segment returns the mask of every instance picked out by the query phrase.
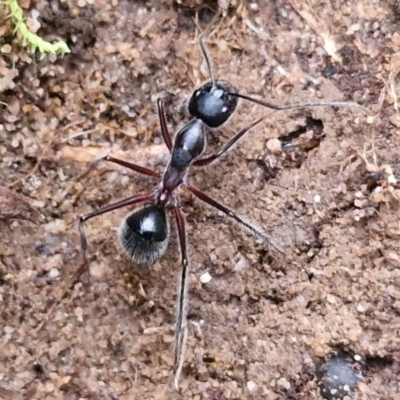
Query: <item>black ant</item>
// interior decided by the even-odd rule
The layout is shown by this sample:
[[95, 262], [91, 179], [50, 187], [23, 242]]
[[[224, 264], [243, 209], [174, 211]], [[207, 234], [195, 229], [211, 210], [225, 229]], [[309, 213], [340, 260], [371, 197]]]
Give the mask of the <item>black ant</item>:
[[163, 255], [167, 247], [170, 231], [167, 210], [171, 210], [177, 226], [181, 253], [181, 270], [178, 296], [175, 334], [174, 363], [175, 386], [177, 387], [184, 360], [184, 350], [187, 333], [186, 318], [186, 294], [188, 271], [188, 259], [184, 216], [181, 212], [181, 201], [178, 188], [184, 188], [205, 203], [220, 211], [250, 233], [278, 251], [283, 252], [272, 243], [265, 233], [238, 215], [230, 209], [189, 184], [187, 177], [191, 165], [197, 167], [210, 165], [224, 154], [248, 132], [267, 117], [262, 117], [237, 133], [233, 138], [212, 155], [204, 156], [207, 140], [205, 127], [217, 128], [224, 124], [233, 114], [237, 107], [240, 98], [276, 110], [284, 110], [318, 106], [354, 106], [367, 110], [356, 103], [346, 102], [333, 102], [301, 103], [289, 105], [276, 105], [241, 94], [227, 81], [215, 79], [212, 70], [210, 60], [203, 42], [203, 34], [198, 37], [201, 52], [206, 62], [211, 79], [194, 92], [189, 102], [189, 112], [194, 118], [177, 132], [173, 143], [167, 127], [162, 99], [157, 104], [162, 137], [171, 154], [170, 160], [164, 174], [108, 155], [94, 162], [81, 177], [104, 161], [114, 163], [144, 175], [159, 179], [159, 183], [152, 192], [132, 196], [80, 217], [79, 226], [84, 262], [75, 274], [74, 285], [86, 267], [86, 253], [88, 245], [84, 229], [84, 222], [95, 217], [126, 206], [144, 204], [144, 206], [129, 214], [123, 221], [120, 229], [119, 238], [129, 257], [136, 263], [152, 263]]

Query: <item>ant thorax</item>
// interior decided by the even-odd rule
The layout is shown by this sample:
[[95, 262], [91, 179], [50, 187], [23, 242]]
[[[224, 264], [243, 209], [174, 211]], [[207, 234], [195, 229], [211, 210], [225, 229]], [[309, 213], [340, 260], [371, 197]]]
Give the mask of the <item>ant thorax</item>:
[[206, 147], [206, 138], [203, 120], [194, 119], [177, 132], [174, 145], [171, 151], [171, 159], [166, 169], [161, 183], [158, 189], [157, 202], [161, 204], [165, 204], [167, 203], [172, 192], [182, 184], [189, 167], [204, 151]]
[[195, 118], [186, 125], [178, 132], [176, 136], [170, 164], [170, 167], [180, 170], [184, 170], [197, 158], [204, 152], [206, 145], [206, 138], [205, 134], [204, 123], [202, 120]]

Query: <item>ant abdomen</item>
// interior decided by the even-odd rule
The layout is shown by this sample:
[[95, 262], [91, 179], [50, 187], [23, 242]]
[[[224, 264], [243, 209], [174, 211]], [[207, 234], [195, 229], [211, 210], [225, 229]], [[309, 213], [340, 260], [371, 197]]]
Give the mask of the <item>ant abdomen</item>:
[[154, 205], [150, 205], [134, 212], [126, 217], [121, 226], [120, 233], [120, 240], [125, 250], [131, 259], [137, 263], [151, 263], [162, 256], [167, 248], [169, 235], [169, 226], [166, 214], [165, 209], [159, 207]]
[[233, 93], [238, 93], [237, 89], [228, 82], [224, 80], [218, 80], [214, 83], [211, 81], [206, 83], [194, 92], [189, 102], [189, 111], [192, 116], [201, 119], [204, 123], [210, 127], [215, 128], [220, 126], [226, 122], [234, 112], [238, 103], [238, 98], [230, 94]]

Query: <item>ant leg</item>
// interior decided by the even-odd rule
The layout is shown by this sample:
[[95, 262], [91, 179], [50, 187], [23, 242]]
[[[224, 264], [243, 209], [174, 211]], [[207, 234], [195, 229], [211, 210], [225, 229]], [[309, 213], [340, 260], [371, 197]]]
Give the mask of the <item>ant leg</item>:
[[205, 166], [210, 164], [221, 156], [225, 153], [235, 144], [249, 131], [267, 117], [262, 117], [253, 123], [249, 126], [245, 128], [240, 131], [227, 143], [218, 151], [215, 153], [210, 155], [210, 156], [197, 160], [193, 162], [193, 165], [198, 166]]
[[157, 100], [158, 111], [161, 129], [162, 136], [165, 143], [170, 152], [171, 152], [173, 147], [172, 140], [167, 127], [165, 116], [163, 101], [160, 99]]
[[111, 156], [107, 155], [95, 161], [80, 175], [78, 177], [76, 180], [80, 180], [87, 175], [93, 170], [97, 168], [99, 165], [105, 161], [113, 163], [122, 166], [139, 173], [145, 175], [160, 178], [161, 175], [156, 171], [122, 160], [115, 158]]
[[217, 209], [223, 213], [227, 216], [238, 222], [241, 227], [246, 229], [254, 236], [260, 239], [279, 252], [284, 254], [282, 250], [277, 247], [266, 235], [265, 233], [258, 229], [238, 215], [233, 211], [228, 208], [210, 197], [201, 191], [191, 186], [185, 187], [198, 198], [207, 204]]
[[186, 307], [187, 299], [187, 287], [189, 264], [188, 260], [186, 240], [185, 223], [184, 218], [179, 208], [175, 206], [173, 210], [177, 225], [181, 252], [181, 259], [182, 267], [179, 288], [177, 310], [177, 317], [175, 331], [174, 356], [174, 376], [175, 374], [174, 382], [176, 389], [178, 389], [179, 381], [184, 361], [184, 354], [187, 335]]
[[73, 288], [87, 268], [86, 251], [88, 246], [83, 224], [86, 221], [92, 218], [111, 211], [130, 205], [141, 203], [149, 200], [152, 198], [152, 194], [141, 194], [143, 195], [138, 195], [127, 198], [105, 207], [87, 214], [80, 217], [79, 222], [79, 229], [81, 240], [81, 248], [83, 255], [83, 262], [74, 274], [72, 278], [61, 296], [58, 301], [53, 304], [47, 313], [46, 317], [42, 321], [36, 328], [36, 332], [40, 331], [44, 323], [48, 320], [48, 316], [52, 314], [53, 310], [62, 302], [70, 290]]

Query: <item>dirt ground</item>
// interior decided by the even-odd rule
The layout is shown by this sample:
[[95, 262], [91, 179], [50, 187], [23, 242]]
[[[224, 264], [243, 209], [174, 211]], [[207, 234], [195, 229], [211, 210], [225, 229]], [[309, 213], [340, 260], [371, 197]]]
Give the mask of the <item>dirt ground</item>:
[[[400, 8], [395, 0], [328, 1], [324, 0], [258, 0], [250, 3], [230, 2], [163, 1], [41, 0], [22, 2], [39, 34], [48, 40], [64, 38], [73, 52], [63, 58], [49, 57], [41, 59], [18, 47], [9, 21], [1, 21], [0, 100], [9, 106], [0, 106], [0, 284], [1, 308], [0, 399], [300, 399], [321, 399], [319, 364], [336, 355], [351, 357], [359, 384], [347, 399], [400, 399], [400, 274], [399, 173], [400, 123], [396, 93], [400, 93], [398, 74], [400, 67]], [[353, 100], [372, 110], [372, 117], [356, 109], [319, 108], [273, 113], [217, 165], [211, 168], [191, 170], [191, 183], [265, 229], [286, 256], [270, 250], [207, 207], [185, 195], [184, 211], [187, 222], [191, 273], [188, 346], [179, 393], [172, 388], [172, 347], [179, 258], [175, 232], [166, 255], [151, 266], [137, 266], [126, 260], [116, 238], [117, 229], [128, 210], [120, 210], [89, 221], [86, 226], [89, 243], [90, 269], [62, 302], [48, 315], [49, 308], [59, 300], [81, 262], [77, 217], [128, 195], [151, 190], [158, 182], [106, 164], [77, 181], [92, 161], [108, 153], [162, 171], [169, 158], [161, 139], [155, 99], [164, 98], [171, 133], [190, 120], [185, 105], [194, 89], [209, 78], [195, 38], [209, 25], [219, 6], [221, 13], [213, 22], [207, 42], [216, 76], [231, 81], [242, 93], [262, 97], [279, 104], [323, 100]], [[271, 110], [243, 101], [236, 115], [221, 129], [209, 133], [209, 149], [216, 149], [240, 129]], [[213, 279], [201, 284], [200, 277], [208, 272]]]

